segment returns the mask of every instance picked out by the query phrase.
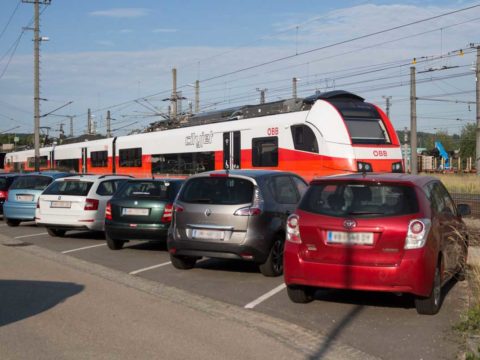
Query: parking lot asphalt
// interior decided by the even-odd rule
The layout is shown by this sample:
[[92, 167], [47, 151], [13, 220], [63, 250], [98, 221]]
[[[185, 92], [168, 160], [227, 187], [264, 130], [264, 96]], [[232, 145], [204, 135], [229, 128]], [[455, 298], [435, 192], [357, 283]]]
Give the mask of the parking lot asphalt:
[[422, 316], [417, 314], [411, 297], [379, 293], [319, 290], [315, 295], [316, 301], [308, 304], [294, 304], [288, 299], [282, 278], [268, 278], [263, 276], [254, 264], [243, 262], [207, 259], [198, 262], [193, 270], [176, 270], [169, 262], [169, 256], [164, 245], [156, 243], [140, 242], [128, 242], [124, 249], [116, 251], [108, 250], [102, 233], [68, 232], [65, 237], [50, 237], [44, 229], [31, 223], [24, 223], [17, 227], [8, 227], [4, 222], [0, 222], [0, 233], [13, 239], [92, 263], [101, 265], [139, 278], [146, 279], [229, 304], [247, 308], [252, 311], [271, 316], [319, 333], [325, 336], [331, 341], [338, 341], [379, 358], [398, 359], [454, 359], [460, 350], [460, 339], [452, 329], [466, 305], [467, 292], [465, 283], [452, 283], [447, 286], [443, 305], [439, 314], [435, 316]]

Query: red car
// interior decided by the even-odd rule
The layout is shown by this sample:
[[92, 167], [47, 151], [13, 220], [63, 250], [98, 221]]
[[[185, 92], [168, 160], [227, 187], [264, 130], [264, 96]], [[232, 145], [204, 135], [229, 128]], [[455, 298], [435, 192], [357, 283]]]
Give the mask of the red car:
[[416, 176], [405, 174], [374, 174], [370, 173], [331, 177], [312, 181], [294, 214], [289, 217], [287, 223], [287, 233], [284, 251], [284, 277], [290, 299], [294, 302], [305, 303], [313, 300], [315, 287], [403, 293], [414, 294], [417, 312], [421, 314], [436, 314], [441, 306], [441, 287], [453, 277], [463, 279], [468, 247], [468, 234], [461, 216], [470, 214], [470, 207], [464, 204], [456, 206], [442, 183], [434, 177]]

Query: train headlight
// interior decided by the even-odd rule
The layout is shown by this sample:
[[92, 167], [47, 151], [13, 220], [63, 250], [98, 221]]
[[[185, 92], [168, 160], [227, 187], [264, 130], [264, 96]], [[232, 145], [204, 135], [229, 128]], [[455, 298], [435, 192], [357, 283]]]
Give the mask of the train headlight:
[[370, 163], [358, 161], [357, 164], [357, 168], [358, 172], [372, 172], [373, 170], [372, 165]]
[[400, 162], [396, 162], [392, 164], [392, 172], [395, 173], [401, 173], [403, 172], [403, 168], [401, 160]]

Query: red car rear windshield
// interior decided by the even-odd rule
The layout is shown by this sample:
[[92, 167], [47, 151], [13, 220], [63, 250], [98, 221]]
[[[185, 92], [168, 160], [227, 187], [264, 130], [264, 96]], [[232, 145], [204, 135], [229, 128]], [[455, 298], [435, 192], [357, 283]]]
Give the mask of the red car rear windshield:
[[184, 202], [226, 205], [231, 205], [251, 203], [253, 199], [253, 193], [254, 187], [252, 182], [245, 179], [230, 177], [200, 177], [192, 179], [186, 183], [184, 188], [180, 196], [180, 200]]
[[416, 195], [413, 187], [404, 185], [373, 183], [321, 182], [323, 183], [312, 184], [303, 198], [299, 206], [301, 210], [319, 214], [337, 217], [346, 217], [350, 216], [359, 217], [368, 217], [397, 216], [417, 213], [419, 209]]

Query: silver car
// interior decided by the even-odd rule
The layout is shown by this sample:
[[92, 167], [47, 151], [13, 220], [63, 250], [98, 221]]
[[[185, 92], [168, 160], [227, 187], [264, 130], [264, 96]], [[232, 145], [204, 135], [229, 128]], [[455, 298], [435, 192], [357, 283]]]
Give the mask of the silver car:
[[297, 175], [287, 172], [263, 170], [234, 170], [230, 171], [217, 171], [198, 174], [191, 177], [185, 182], [174, 204], [174, 213], [167, 240], [168, 249], [172, 263], [177, 269], [190, 269], [194, 267], [197, 260], [203, 257], [246, 260], [259, 264], [260, 270], [265, 276], [280, 276], [283, 271], [283, 250], [285, 235], [285, 222], [289, 214], [295, 210], [296, 206], [307, 187], [306, 182]]

